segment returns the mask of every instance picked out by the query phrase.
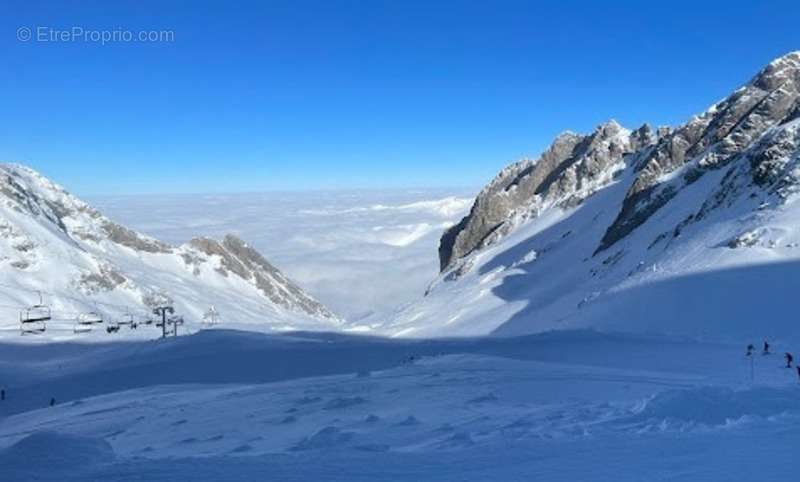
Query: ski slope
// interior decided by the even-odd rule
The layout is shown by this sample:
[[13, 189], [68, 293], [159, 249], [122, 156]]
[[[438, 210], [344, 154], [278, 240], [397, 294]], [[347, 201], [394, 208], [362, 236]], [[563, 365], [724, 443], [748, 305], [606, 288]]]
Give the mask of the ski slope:
[[743, 345], [587, 332], [563, 332], [511, 338], [412, 341], [304, 333], [272, 335], [216, 330], [170, 340], [105, 344], [0, 345], [0, 376], [8, 393], [0, 405], [0, 468], [5, 480], [310, 480], [426, 480], [764, 480], [789, 478], [793, 470], [800, 427], [799, 385], [796, 371], [782, 368], [781, 352], [793, 348], [790, 343], [774, 342], [772, 355], [745, 358]]

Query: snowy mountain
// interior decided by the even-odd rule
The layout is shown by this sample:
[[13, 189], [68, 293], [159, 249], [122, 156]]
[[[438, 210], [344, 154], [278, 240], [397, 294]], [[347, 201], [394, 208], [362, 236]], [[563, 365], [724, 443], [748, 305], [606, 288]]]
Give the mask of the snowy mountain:
[[[29, 306], [42, 304], [52, 312], [47, 334], [73, 335], [75, 321], [82, 317], [103, 317], [106, 322], [131, 318], [142, 321], [148, 318], [153, 307], [166, 303], [174, 306], [176, 315], [182, 315], [187, 323], [199, 322], [211, 307], [221, 319], [256, 329], [329, 329], [341, 323], [338, 318], [288, 279], [257, 252], [236, 236], [227, 235], [220, 241], [200, 237], [180, 246], [172, 246], [119, 225], [31, 169], [19, 165], [5, 164], [0, 166], [0, 306], [2, 332], [9, 335], [19, 333], [19, 313]], [[106, 335], [103, 326], [93, 330]]]
[[646, 125], [631, 131], [610, 120], [588, 135], [565, 132], [537, 159], [520, 161], [501, 171], [477, 197], [469, 215], [443, 235], [439, 247], [441, 273], [421, 302], [402, 311], [382, 329], [395, 335], [412, 336], [499, 333], [509, 334], [584, 327], [617, 330], [699, 335], [797, 335], [793, 289], [800, 280], [800, 206], [798, 195], [800, 176], [800, 52], [794, 52], [773, 61], [744, 86], [682, 126], [654, 130]]

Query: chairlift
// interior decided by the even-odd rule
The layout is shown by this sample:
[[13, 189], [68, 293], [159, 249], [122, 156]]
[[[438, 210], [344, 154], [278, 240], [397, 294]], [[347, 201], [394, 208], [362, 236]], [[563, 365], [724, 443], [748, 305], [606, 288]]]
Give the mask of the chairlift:
[[88, 312], [79, 314], [77, 321], [78, 324], [83, 325], [89, 325], [102, 324], [104, 320], [103, 319], [102, 315], [96, 312], [92, 311], [93, 312]]
[[76, 319], [73, 331], [77, 334], [86, 333], [91, 332], [94, 325], [103, 323], [103, 317], [98, 312], [92, 311], [90, 312], [80, 313]]
[[219, 319], [219, 314], [215, 306], [212, 305], [203, 315], [203, 324], [210, 325], [216, 325]]
[[20, 312], [20, 326], [21, 334], [38, 334], [46, 332], [46, 322], [51, 320], [51, 308], [43, 303], [41, 292], [39, 292], [39, 303], [31, 306], [25, 309]]
[[183, 317], [175, 315], [176, 316], [170, 316], [166, 321], [171, 328], [167, 333], [173, 336], [177, 336], [178, 326], [183, 325], [184, 321]]
[[78, 322], [76, 322], [73, 329], [74, 333], [77, 334], [90, 333], [93, 329], [93, 325], [89, 324], [82, 324]]
[[46, 322], [51, 319], [49, 308], [43, 307], [32, 307], [24, 310], [20, 313], [20, 328], [21, 334], [38, 334], [46, 332]]
[[136, 329], [136, 323], [133, 316], [130, 312], [126, 312], [116, 323], [117, 327], [123, 326], [127, 326], [131, 329]]

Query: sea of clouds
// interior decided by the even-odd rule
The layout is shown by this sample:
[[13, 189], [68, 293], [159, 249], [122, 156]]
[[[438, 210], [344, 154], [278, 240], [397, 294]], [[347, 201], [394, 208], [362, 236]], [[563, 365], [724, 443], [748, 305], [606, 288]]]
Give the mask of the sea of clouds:
[[474, 193], [466, 189], [409, 189], [405, 190], [283, 192], [227, 194], [198, 194], [97, 197], [89, 200], [113, 220], [172, 244], [179, 244], [197, 236], [220, 238], [229, 232], [240, 236], [292, 279], [338, 314], [352, 321], [388, 316], [396, 309], [419, 298], [438, 273], [438, 241], [444, 229], [458, 221], [468, 212]]

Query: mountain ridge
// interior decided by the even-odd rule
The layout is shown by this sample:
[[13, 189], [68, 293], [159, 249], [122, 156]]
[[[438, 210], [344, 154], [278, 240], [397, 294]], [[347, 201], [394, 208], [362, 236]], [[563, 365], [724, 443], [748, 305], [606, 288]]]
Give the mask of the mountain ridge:
[[[606, 329], [691, 335], [714, 334], [764, 336], [755, 307], [775, 321], [770, 332], [800, 335], [786, 320], [792, 298], [782, 286], [795, 278], [793, 270], [779, 268], [800, 261], [800, 56], [800, 52], [792, 52], [769, 63], [745, 85], [679, 127], [652, 129], [648, 125], [631, 131], [609, 121], [587, 134], [568, 133], [558, 137], [538, 160], [522, 160], [502, 170], [477, 197], [469, 214], [440, 238], [441, 273], [418, 304], [399, 311], [383, 328], [395, 336], [515, 334], [561, 329]], [[730, 291], [697, 283], [700, 278], [726, 284]], [[647, 311], [636, 310], [639, 303], [646, 303]], [[736, 277], [709, 273], [741, 273]], [[697, 298], [697, 289], [705, 290], [705, 297]], [[719, 325], [723, 313], [729, 326]], [[765, 269], [747, 269], [755, 264]]]
[[[293, 318], [298, 318], [298, 328], [337, 326], [341, 320], [287, 278], [247, 243], [231, 234], [218, 241], [207, 238], [197, 238], [178, 246], [173, 246], [120, 225], [32, 169], [18, 164], [0, 164], [0, 209], [3, 215], [0, 224], [0, 276], [6, 289], [7, 306], [29, 306], [37, 291], [49, 293], [48, 303], [64, 313], [103, 312], [110, 319], [122, 316], [122, 307], [146, 315], [155, 304], [167, 301], [191, 319], [199, 320], [206, 309], [219, 303], [230, 321], [256, 325], [289, 327]], [[16, 314], [7, 313], [5, 319], [16, 319]]]

